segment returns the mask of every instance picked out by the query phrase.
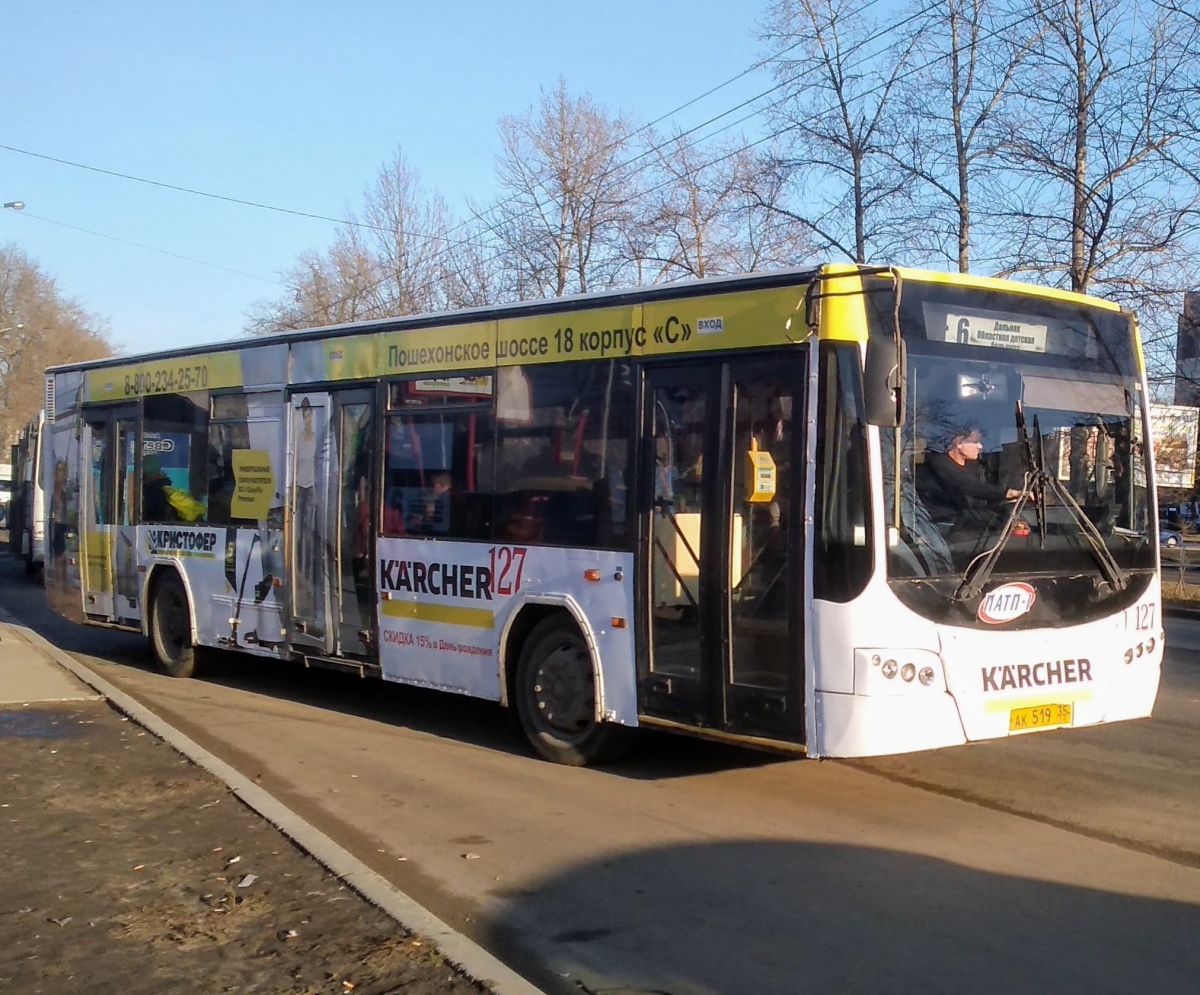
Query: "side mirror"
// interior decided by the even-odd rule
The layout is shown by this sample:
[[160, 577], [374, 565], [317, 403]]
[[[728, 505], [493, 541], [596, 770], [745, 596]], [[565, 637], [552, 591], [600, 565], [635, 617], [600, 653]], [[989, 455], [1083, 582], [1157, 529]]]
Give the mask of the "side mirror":
[[819, 294], [818, 289], [822, 283], [819, 279], [815, 279], [809, 285], [805, 293], [804, 302], [804, 317], [806, 328], [815, 329], [819, 321]]
[[906, 352], [903, 340], [898, 341], [890, 336], [873, 336], [868, 339], [864, 375], [864, 398], [868, 424], [883, 427], [898, 427], [903, 423], [904, 405], [904, 380], [906, 365]]

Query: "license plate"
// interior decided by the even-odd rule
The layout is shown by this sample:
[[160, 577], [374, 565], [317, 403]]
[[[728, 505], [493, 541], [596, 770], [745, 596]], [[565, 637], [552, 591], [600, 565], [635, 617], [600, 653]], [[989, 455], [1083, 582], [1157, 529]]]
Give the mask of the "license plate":
[[1073, 704], [1067, 703], [1042, 705], [1013, 709], [1010, 713], [1009, 732], [1018, 732], [1072, 725]]

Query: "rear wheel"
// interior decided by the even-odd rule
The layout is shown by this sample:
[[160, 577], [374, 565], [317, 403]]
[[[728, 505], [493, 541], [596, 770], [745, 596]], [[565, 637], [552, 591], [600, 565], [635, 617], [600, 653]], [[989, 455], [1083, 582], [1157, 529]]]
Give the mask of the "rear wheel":
[[516, 706], [524, 732], [537, 751], [546, 759], [566, 765], [579, 766], [616, 759], [633, 745], [633, 731], [629, 728], [596, 720], [596, 695], [594, 673], [588, 648], [576, 624], [562, 613], [541, 620], [530, 633], [521, 650], [516, 676]]
[[182, 582], [174, 571], [168, 571], [162, 575], [155, 588], [150, 617], [150, 638], [155, 654], [164, 670], [172, 677], [183, 678], [191, 677], [195, 671], [196, 651], [191, 642], [191, 621], [187, 598]]

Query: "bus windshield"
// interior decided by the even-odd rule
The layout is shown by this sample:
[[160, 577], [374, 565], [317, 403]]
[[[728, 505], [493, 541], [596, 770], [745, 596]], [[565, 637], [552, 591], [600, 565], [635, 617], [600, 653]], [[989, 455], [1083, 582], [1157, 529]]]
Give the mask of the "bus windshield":
[[[1007, 291], [908, 281], [903, 288], [900, 321], [907, 351], [905, 419], [900, 430], [882, 430], [883, 480], [887, 504], [889, 577], [895, 582], [932, 578], [955, 582], [966, 579], [1003, 536], [1001, 548], [991, 556], [991, 577], [1013, 580], [1069, 574], [1104, 578], [1103, 559], [1116, 571], [1153, 570], [1156, 558], [1149, 531], [1143, 402], [1132, 321], [1127, 313]], [[890, 334], [893, 319], [890, 294], [869, 294], [876, 334]], [[964, 596], [962, 583], [942, 583], [940, 592], [951, 599]], [[896, 522], [896, 481], [899, 485], [899, 528]], [[1039, 469], [1047, 486], [1037, 487]]]

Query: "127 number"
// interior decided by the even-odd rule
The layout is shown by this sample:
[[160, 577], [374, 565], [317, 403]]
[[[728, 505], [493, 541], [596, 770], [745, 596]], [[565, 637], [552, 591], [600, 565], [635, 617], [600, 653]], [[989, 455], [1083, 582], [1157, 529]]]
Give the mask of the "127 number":
[[517, 593], [520, 589], [524, 563], [528, 549], [524, 547], [514, 547], [502, 546], [489, 549], [490, 570], [496, 595], [507, 596]]

